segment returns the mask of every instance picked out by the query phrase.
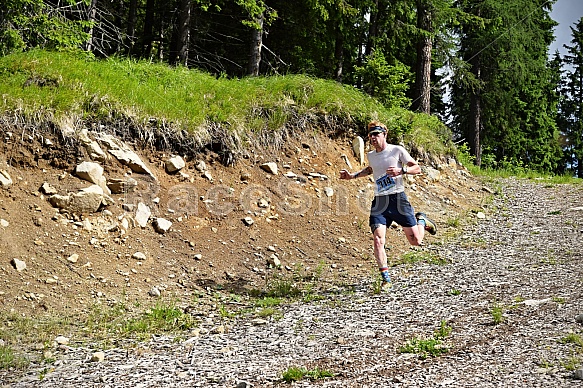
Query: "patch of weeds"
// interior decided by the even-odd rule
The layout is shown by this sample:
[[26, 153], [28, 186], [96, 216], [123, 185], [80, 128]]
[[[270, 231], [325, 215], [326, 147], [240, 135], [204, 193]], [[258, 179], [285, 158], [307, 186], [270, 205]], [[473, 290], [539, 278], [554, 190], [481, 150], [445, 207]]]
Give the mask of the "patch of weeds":
[[456, 218], [448, 218], [448, 220], [446, 222], [446, 226], [449, 227], [453, 228], [457, 228], [460, 226], [460, 222], [459, 217], [454, 217]]
[[[173, 332], [191, 329], [197, 326], [197, 323], [191, 315], [185, 313], [173, 303], [157, 302], [155, 306], [135, 318], [125, 319], [120, 329], [120, 333], [126, 335], [137, 335], [141, 338], [146, 338], [150, 335], [162, 332]], [[119, 325], [119, 321], [115, 324]]]
[[582, 364], [582, 359], [574, 355], [572, 355], [560, 361], [562, 367], [566, 369], [568, 371], [574, 371], [578, 369]]
[[545, 359], [541, 359], [538, 365], [542, 368], [548, 369], [553, 367], [554, 365], [553, 363]]
[[282, 302], [281, 298], [268, 297], [264, 297], [264, 298], [259, 299], [254, 302], [255, 307], [266, 308], [275, 306], [279, 306]]
[[583, 351], [583, 338], [581, 335], [574, 333], [568, 333], [568, 334], [560, 339], [560, 342], [564, 344], [573, 344], [578, 345], [581, 349], [579, 350]]
[[493, 324], [497, 325], [503, 322], [504, 318], [503, 316], [504, 312], [504, 310], [503, 306], [497, 303], [495, 303], [492, 307], [490, 313], [493, 319]]
[[521, 303], [525, 301], [526, 299], [520, 295], [518, 295], [512, 300], [516, 303]]
[[552, 297], [552, 301], [558, 304], [565, 304], [566, 301], [565, 298], [561, 297]]
[[256, 315], [263, 318], [269, 317], [273, 316], [275, 318], [282, 317], [283, 315], [280, 310], [275, 309], [275, 308], [268, 307], [266, 308], [261, 308], [261, 309], [257, 311]]
[[2, 345], [0, 348], [0, 369], [9, 369], [13, 368], [15, 369], [22, 370], [29, 366], [29, 360], [22, 356], [16, 354], [11, 347]]
[[402, 255], [400, 259], [394, 260], [391, 263], [392, 267], [401, 264], [413, 264], [419, 262], [425, 262], [429, 264], [438, 265], [443, 265], [447, 264], [447, 260], [437, 255], [430, 252], [422, 251], [409, 251]]
[[447, 352], [450, 350], [443, 343], [444, 339], [451, 334], [452, 328], [447, 325], [446, 321], [442, 320], [440, 324], [440, 328], [434, 333], [433, 337], [429, 338], [422, 338], [418, 337], [408, 340], [407, 343], [399, 348], [399, 353], [409, 353], [418, 354], [420, 359], [425, 359], [430, 356], [435, 357]]
[[299, 381], [306, 378], [313, 380], [323, 379], [330, 377], [334, 377], [334, 375], [331, 371], [320, 369], [317, 367], [313, 369], [309, 370], [303, 367], [291, 367], [282, 373], [282, 378], [284, 382], [290, 383], [295, 381]]
[[449, 294], [453, 296], [457, 296], [461, 294], [461, 290], [455, 289], [451, 289], [449, 293]]
[[555, 210], [557, 211], [551, 211], [546, 214], [548, 215], [557, 215], [561, 214], [561, 211], [559, 210]]
[[228, 310], [223, 303], [219, 307], [219, 315], [223, 318], [232, 318], [236, 316], [237, 314]]

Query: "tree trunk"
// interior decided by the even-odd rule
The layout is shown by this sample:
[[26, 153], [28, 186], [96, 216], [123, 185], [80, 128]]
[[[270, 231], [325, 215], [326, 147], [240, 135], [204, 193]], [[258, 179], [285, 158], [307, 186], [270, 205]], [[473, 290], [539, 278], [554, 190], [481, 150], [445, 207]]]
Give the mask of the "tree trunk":
[[261, 59], [262, 40], [263, 34], [263, 28], [264, 16], [262, 13], [256, 20], [260, 28], [259, 29], [253, 28], [252, 33], [251, 45], [250, 50], [250, 56], [248, 66], [248, 75], [253, 76], [259, 76], [259, 71]]
[[153, 39], [155, 6], [155, 0], [146, 0], [146, 11], [144, 20], [143, 35], [143, 43], [142, 58], [148, 58], [152, 55], [153, 43]]
[[187, 67], [188, 55], [188, 49], [190, 37], [190, 29], [191, 7], [191, 0], [181, 0], [180, 5], [180, 9], [178, 17], [177, 28], [177, 32], [176, 51], [177, 55], [176, 64], [181, 64]]
[[374, 0], [374, 11], [370, 13], [369, 22], [368, 38], [366, 42], [366, 46], [364, 52], [364, 57], [369, 56], [373, 52], [374, 48], [374, 44], [378, 32], [378, 28], [379, 14], [380, 13], [379, 6], [379, 0]]
[[[481, 154], [482, 148], [481, 143], [482, 113], [480, 89], [478, 88], [471, 93], [470, 102], [469, 136], [468, 142], [469, 140], [470, 147], [475, 157], [475, 161], [474, 162], [476, 166], [481, 166]], [[480, 80], [481, 74], [481, 68], [479, 56], [476, 56], [471, 62], [472, 66], [472, 70], [477, 80]]]
[[340, 26], [337, 26], [336, 29], [335, 52], [336, 63], [337, 63], [335, 71], [335, 78], [337, 82], [342, 83], [343, 76], [344, 50], [344, 38]]
[[133, 54], [132, 53], [135, 40], [135, 33], [137, 18], [137, 0], [130, 0], [129, 4], [128, 15], [128, 20], [126, 33], [127, 35], [126, 39], [127, 53], [129, 55]]
[[[88, 12], [88, 21], [94, 23], [96, 22], [97, 2], [99, 0], [91, 0], [90, 7], [89, 5]], [[92, 26], [88, 32], [89, 38], [85, 45], [85, 51], [91, 52], [93, 49], [93, 32], [94, 30]]]
[[[432, 37], [428, 34], [424, 34], [419, 37], [417, 45], [416, 83], [416, 92], [415, 99], [413, 103], [413, 109], [423, 113], [430, 114], [431, 80]], [[417, 27], [422, 30], [428, 33], [432, 33], [431, 13], [423, 0], [417, 0]]]

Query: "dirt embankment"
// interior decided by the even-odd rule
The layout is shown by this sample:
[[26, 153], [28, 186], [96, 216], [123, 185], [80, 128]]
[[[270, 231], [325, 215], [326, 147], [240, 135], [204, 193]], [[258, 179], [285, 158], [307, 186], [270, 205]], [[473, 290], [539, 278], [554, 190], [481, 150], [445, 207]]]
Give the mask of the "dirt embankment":
[[[49, 133], [2, 131], [0, 168], [11, 182], [0, 189], [0, 240], [1, 306], [2, 310], [34, 315], [49, 312], [81, 312], [94, 303], [110, 304], [120, 300], [151, 300], [151, 293], [177, 298], [188, 305], [194, 293], [211, 289], [246, 292], [263, 288], [269, 279], [300, 271], [321, 271], [325, 281], [350, 283], [371, 276], [375, 268], [367, 222], [371, 180], [339, 181], [338, 171], [349, 166], [354, 171], [362, 168], [354, 156], [349, 138], [334, 140], [317, 137], [292, 140], [282, 149], [257, 151], [228, 168], [221, 164], [219, 156], [210, 151], [185, 161], [178, 171], [169, 172], [168, 160], [173, 156], [160, 151], [137, 149], [114, 137], [108, 138], [90, 132], [72, 142]], [[468, 210], [479, 210], [484, 197], [489, 195], [478, 181], [452, 159], [420, 160], [425, 174], [409, 178], [407, 191], [416, 210], [423, 211], [438, 222], [440, 230], [436, 237], [428, 236], [428, 243], [441, 242], [450, 233], [457, 233], [456, 227]], [[92, 185], [107, 191], [98, 210], [87, 212], [68, 205], [76, 201], [88, 206], [78, 194]], [[389, 229], [387, 244], [395, 257], [408, 248], [399, 229]], [[88, 178], [78, 172], [83, 162], [91, 162], [103, 169], [98, 178]], [[269, 170], [265, 163], [273, 163], [278, 172]], [[150, 213], [139, 213], [144, 204]], [[159, 221], [170, 228], [157, 228]], [[138, 169], [135, 158], [144, 163]], [[15, 269], [17, 262], [26, 269]]]

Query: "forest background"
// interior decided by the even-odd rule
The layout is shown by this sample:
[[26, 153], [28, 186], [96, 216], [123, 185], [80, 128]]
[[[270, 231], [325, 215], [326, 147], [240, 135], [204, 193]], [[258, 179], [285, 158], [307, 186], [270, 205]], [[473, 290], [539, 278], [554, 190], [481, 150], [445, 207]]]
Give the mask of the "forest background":
[[375, 98], [387, 108], [403, 108], [437, 117], [451, 129], [456, 144], [466, 144], [475, 164], [484, 168], [515, 168], [583, 176], [583, 17], [572, 28], [573, 38], [564, 57], [557, 52], [548, 59], [548, 49], [554, 39], [553, 29], [557, 24], [549, 15], [556, 0], [304, 0], [294, 2], [273, 0], [92, 0], [76, 1], [8, 0], [0, 11], [0, 56], [6, 56], [35, 48], [54, 50], [81, 50], [95, 58], [123, 57], [204, 71], [218, 78], [236, 78], [301, 74], [337, 82], [357, 89]]

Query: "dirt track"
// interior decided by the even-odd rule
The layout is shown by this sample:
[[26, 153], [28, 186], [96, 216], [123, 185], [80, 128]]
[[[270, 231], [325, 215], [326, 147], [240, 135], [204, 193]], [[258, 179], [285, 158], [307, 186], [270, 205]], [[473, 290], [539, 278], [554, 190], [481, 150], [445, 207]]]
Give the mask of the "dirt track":
[[[425, 247], [450, 262], [446, 265], [415, 264], [392, 267], [395, 288], [388, 294], [374, 295], [369, 278], [354, 286], [354, 293], [343, 287], [331, 289], [325, 300], [285, 306], [282, 318], [268, 318], [265, 322], [237, 317], [226, 322], [219, 319], [206, 319], [200, 335], [187, 335], [180, 339], [158, 338], [138, 347], [105, 350], [105, 362], [89, 362], [91, 354], [99, 349], [80, 347], [70, 348], [40, 382], [40, 369], [34, 369], [15, 386], [64, 387], [99, 386], [130, 387], [250, 387], [285, 386], [280, 374], [291, 366], [317, 367], [334, 372], [336, 377], [316, 381], [302, 380], [292, 386], [376, 387], [380, 386], [417, 387], [445, 386], [450, 387], [553, 387], [582, 386], [568, 367], [582, 368], [583, 347], [564, 340], [568, 333], [583, 337], [583, 326], [574, 319], [583, 312], [583, 258], [582, 187], [540, 184], [524, 181], [509, 180], [502, 183], [502, 192], [487, 209], [486, 216], [450, 243]], [[448, 353], [423, 360], [416, 354], [398, 352], [412, 338], [430, 338], [443, 320], [453, 330], [444, 340]], [[502, 322], [494, 324], [496, 310], [502, 312]], [[215, 335], [224, 327], [227, 333]]]

